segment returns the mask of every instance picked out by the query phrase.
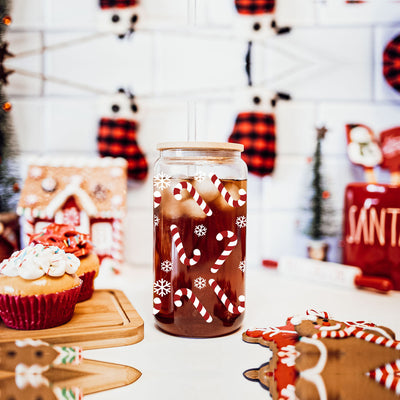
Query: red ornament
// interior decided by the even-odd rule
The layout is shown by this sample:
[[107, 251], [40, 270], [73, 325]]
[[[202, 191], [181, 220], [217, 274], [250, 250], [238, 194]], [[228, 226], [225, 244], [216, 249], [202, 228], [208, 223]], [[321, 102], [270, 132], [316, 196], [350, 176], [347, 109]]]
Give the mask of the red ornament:
[[12, 109], [12, 106], [10, 102], [5, 102], [2, 106], [3, 111], [8, 112]]
[[322, 192], [322, 197], [323, 199], [327, 199], [330, 198], [330, 194], [331, 196], [330, 192], [325, 190], [325, 191]]
[[2, 19], [2, 23], [8, 26], [11, 24], [12, 20], [10, 16], [8, 15], [4, 16]]

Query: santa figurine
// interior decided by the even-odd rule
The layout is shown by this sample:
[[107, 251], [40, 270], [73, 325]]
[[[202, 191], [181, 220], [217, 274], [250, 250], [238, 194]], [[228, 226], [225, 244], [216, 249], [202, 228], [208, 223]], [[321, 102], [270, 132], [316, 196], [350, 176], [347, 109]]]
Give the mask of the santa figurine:
[[359, 124], [350, 124], [346, 125], [347, 141], [347, 151], [350, 161], [356, 165], [361, 165], [365, 170], [368, 182], [375, 182], [375, 178], [373, 174], [373, 168], [382, 163], [383, 159], [382, 152], [378, 143], [375, 138], [372, 130], [367, 126]]

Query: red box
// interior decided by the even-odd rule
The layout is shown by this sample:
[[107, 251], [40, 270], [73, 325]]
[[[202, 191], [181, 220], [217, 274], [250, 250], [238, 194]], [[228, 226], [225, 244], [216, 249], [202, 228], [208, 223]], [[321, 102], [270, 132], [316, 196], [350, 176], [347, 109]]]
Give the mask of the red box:
[[344, 203], [344, 238], [343, 263], [360, 267], [366, 275], [371, 275], [389, 278], [392, 282], [396, 290], [400, 290], [400, 186], [396, 186], [384, 184], [352, 183], [346, 187]]

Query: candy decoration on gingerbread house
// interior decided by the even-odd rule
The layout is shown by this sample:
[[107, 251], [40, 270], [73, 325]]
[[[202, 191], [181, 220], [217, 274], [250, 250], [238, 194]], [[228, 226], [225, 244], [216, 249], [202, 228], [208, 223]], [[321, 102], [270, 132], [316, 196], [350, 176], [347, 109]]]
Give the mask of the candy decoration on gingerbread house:
[[102, 265], [118, 271], [123, 259], [123, 228], [122, 220], [125, 214], [127, 183], [127, 163], [125, 159], [108, 157], [102, 158], [59, 158], [43, 157], [32, 160], [28, 168], [27, 174], [17, 209], [17, 213], [22, 217], [22, 240], [26, 245], [29, 240], [29, 235], [40, 231], [51, 222], [74, 225], [80, 232], [90, 234], [96, 252]]

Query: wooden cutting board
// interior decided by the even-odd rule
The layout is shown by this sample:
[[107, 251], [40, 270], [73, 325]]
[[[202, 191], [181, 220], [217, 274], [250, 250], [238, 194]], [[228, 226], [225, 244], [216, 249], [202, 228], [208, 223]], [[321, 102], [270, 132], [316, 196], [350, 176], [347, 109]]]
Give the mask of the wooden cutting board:
[[1, 321], [0, 326], [0, 343], [29, 338], [36, 339], [40, 339], [51, 344], [61, 344], [65, 346], [79, 346], [84, 349], [93, 349], [129, 345], [142, 341], [144, 334], [143, 320], [129, 301], [123, 292], [118, 290], [107, 289], [105, 290], [96, 290], [91, 299], [77, 304], [73, 318], [67, 323], [61, 326], [48, 329], [38, 330], [17, 330], [6, 327]]
[[[80, 389], [83, 395], [86, 395], [98, 392], [128, 385], [134, 382], [141, 376], [141, 372], [132, 367], [124, 365], [84, 359], [80, 365], [65, 365], [50, 369], [42, 374], [49, 381], [50, 387], [68, 388], [72, 388], [76, 387]], [[0, 390], [2, 394], [8, 391], [18, 398], [23, 398], [24, 392], [16, 387], [15, 382], [15, 376], [13, 372], [0, 371]], [[32, 387], [27, 387], [26, 391], [32, 391]], [[6, 396], [5, 399], [14, 397]], [[48, 390], [46, 387], [41, 390]]]

